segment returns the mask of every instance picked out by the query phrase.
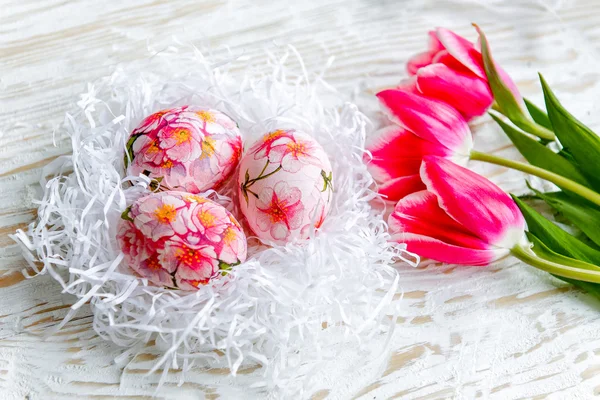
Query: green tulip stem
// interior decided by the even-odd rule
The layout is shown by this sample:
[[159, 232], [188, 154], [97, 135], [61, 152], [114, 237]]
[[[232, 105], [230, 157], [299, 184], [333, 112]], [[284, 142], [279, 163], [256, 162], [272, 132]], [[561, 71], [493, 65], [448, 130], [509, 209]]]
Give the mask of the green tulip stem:
[[516, 125], [525, 131], [538, 137], [545, 140], [552, 141], [556, 140], [555, 134], [550, 130], [528, 119], [525, 118], [521, 121], [513, 121]]
[[[524, 131], [545, 140], [552, 141], [556, 141], [556, 136], [553, 131], [550, 130], [541, 125], [538, 124], [527, 117], [523, 114], [518, 117], [509, 118], [516, 126], [520, 128]], [[498, 104], [494, 101], [491, 108], [501, 114], [506, 116], [506, 114]]]
[[586, 263], [573, 259], [570, 260], [570, 265], [561, 264], [537, 256], [529, 247], [518, 245], [511, 249], [511, 254], [520, 260], [534, 267], [557, 276], [575, 280], [596, 283], [600, 283], [600, 270], [596, 270], [586, 269], [590, 266]]
[[525, 163], [508, 159], [493, 155], [472, 150], [470, 154], [470, 159], [494, 164], [517, 170], [533, 175], [551, 182], [563, 189], [576, 194], [586, 199], [595, 204], [600, 206], [600, 194], [576, 182], [557, 174], [541, 168]]

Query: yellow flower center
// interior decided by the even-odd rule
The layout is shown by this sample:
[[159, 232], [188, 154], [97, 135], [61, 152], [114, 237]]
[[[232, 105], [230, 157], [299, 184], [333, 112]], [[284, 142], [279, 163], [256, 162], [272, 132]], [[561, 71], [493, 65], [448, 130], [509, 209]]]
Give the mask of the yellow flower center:
[[206, 285], [211, 280], [207, 278], [208, 279], [200, 280], [191, 280], [187, 281], [187, 283], [197, 288], [201, 285]]
[[185, 200], [190, 202], [194, 202], [202, 204], [202, 203], [206, 203], [208, 200], [202, 197], [195, 195], [187, 195], [186, 197], [185, 195]]
[[154, 154], [158, 152], [159, 152], [160, 149], [157, 144], [156, 141], [153, 141], [148, 148], [147, 151], [148, 154]]
[[151, 256], [147, 261], [147, 267], [151, 270], [155, 270], [153, 271], [160, 270], [162, 267], [157, 256]]
[[236, 226], [236, 227], [241, 228], [241, 227], [238, 221], [231, 215], [227, 216], [229, 217], [230, 222]]
[[191, 248], [186, 247], [184, 248], [179, 248], [175, 255], [178, 260], [188, 266], [193, 266], [202, 261], [201, 252]]
[[267, 142], [273, 140], [274, 140], [282, 136], [285, 132], [286, 131], [280, 130], [276, 130], [271, 132], [270, 132], [263, 136], [263, 142]]
[[206, 228], [208, 228], [214, 226], [215, 220], [217, 219], [215, 215], [214, 215], [208, 211], [204, 210], [204, 211], [199, 212], [197, 216], [201, 224]]
[[287, 202], [281, 202], [277, 200], [273, 200], [270, 206], [266, 211], [269, 216], [272, 223], [282, 222], [286, 220], [286, 215], [283, 209], [287, 206]]
[[307, 149], [305, 144], [301, 142], [292, 142], [294, 141], [287, 143], [287, 147], [288, 149], [294, 157], [298, 157], [298, 155], [300, 155], [305, 154]]
[[215, 116], [211, 112], [204, 110], [203, 110], [196, 113], [200, 119], [207, 123], [212, 123], [216, 121]]
[[207, 158], [211, 156], [215, 153], [215, 148], [216, 140], [209, 136], [206, 136], [201, 143], [201, 147], [202, 151], [200, 158], [201, 159]]
[[176, 218], [177, 212], [174, 206], [169, 204], [165, 204], [160, 207], [156, 209], [154, 213], [157, 219], [160, 223], [165, 224], [173, 222]]
[[161, 166], [161, 167], [166, 168], [172, 168], [173, 166], [173, 162], [169, 159], [168, 159], [162, 163]]
[[235, 230], [234, 230], [230, 227], [228, 228], [227, 228], [223, 236], [222, 237], [223, 242], [228, 245], [232, 243], [237, 237]]
[[180, 129], [176, 131], [175, 131], [174, 135], [177, 143], [177, 145], [182, 145], [181, 144], [189, 141], [191, 137], [191, 132], [187, 129]]

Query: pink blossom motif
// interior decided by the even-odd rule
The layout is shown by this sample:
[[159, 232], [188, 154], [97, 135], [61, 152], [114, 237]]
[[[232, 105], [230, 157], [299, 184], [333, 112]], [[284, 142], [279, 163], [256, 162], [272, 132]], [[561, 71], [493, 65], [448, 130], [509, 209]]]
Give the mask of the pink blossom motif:
[[388, 224], [393, 240], [406, 244], [408, 250], [427, 258], [448, 263], [470, 265], [486, 265], [509, 254], [511, 249], [525, 241], [525, 221], [516, 204], [505, 192], [485, 178], [444, 158], [430, 156], [425, 158], [420, 169], [420, 176], [427, 189], [410, 194], [399, 201], [389, 219]]
[[229, 178], [234, 171], [241, 157], [242, 147], [241, 135], [235, 122], [225, 114], [216, 110], [190, 106], [163, 110], [148, 117], [132, 133], [127, 143], [127, 153], [125, 157], [125, 164], [128, 168], [128, 173], [132, 175], [144, 174], [153, 179], [154, 185], [169, 189], [181, 189], [194, 193], [216, 188]]
[[[135, 158], [129, 169], [141, 169], [146, 176], [155, 177], [155, 182], [156, 182], [165, 187], [178, 187], [182, 181], [187, 179], [187, 175], [186, 167], [183, 163], [166, 158], [162, 154], [157, 158], [165, 161], [155, 162], [145, 162], [142, 157]], [[150, 157], [156, 153], [153, 151], [148, 151], [145, 156]]]
[[128, 259], [136, 261], [147, 256], [148, 250], [145, 245], [146, 243], [144, 235], [135, 226], [131, 221], [126, 220], [122, 220], [118, 227], [117, 239], [121, 244], [121, 250]]
[[159, 146], [159, 141], [155, 138], [148, 135], [141, 135], [130, 145], [134, 154], [140, 155], [134, 159], [133, 162], [137, 162], [142, 164], [147, 163], [154, 165], [159, 165], [169, 160], [165, 155], [165, 152]]
[[168, 114], [170, 110], [163, 110], [150, 115], [145, 118], [136, 129], [136, 131], [143, 132], [148, 132], [156, 129], [163, 125], [167, 124], [166, 118], [163, 117]]
[[235, 227], [228, 226], [221, 237], [221, 249], [219, 257], [223, 262], [230, 264], [235, 264], [240, 259], [240, 255], [247, 253], [247, 245], [246, 240], [242, 237], [243, 235], [242, 231]]
[[317, 202], [311, 211], [308, 213], [310, 217], [310, 222], [304, 225], [301, 230], [301, 237], [310, 237], [311, 231], [314, 230], [319, 230], [323, 223], [327, 214], [326, 202], [317, 200]]
[[191, 205], [184, 213], [183, 217], [190, 232], [196, 233], [197, 232], [213, 242], [219, 242], [223, 233], [227, 227], [231, 225], [227, 215], [229, 215], [226, 209], [212, 202], [202, 202]]
[[287, 142], [293, 140], [295, 130], [275, 130], [264, 135], [249, 149], [249, 153], [255, 154], [253, 159], [258, 160], [269, 156], [271, 149], [273, 146], [274, 142], [278, 141], [280, 145]]
[[[399, 88], [423, 94], [428, 97], [444, 101], [458, 110], [468, 120], [485, 113], [491, 106], [494, 100], [483, 65], [483, 60], [479, 47], [464, 38], [445, 28], [437, 28], [429, 33], [429, 49], [411, 58], [407, 65], [407, 71], [414, 77], [401, 84]], [[516, 86], [510, 77], [503, 69], [496, 65], [501, 79], [514, 95], [518, 103], [524, 103]]]
[[245, 261], [247, 252], [246, 238], [239, 223], [225, 208], [203, 197], [188, 193], [173, 191], [164, 191], [150, 194], [137, 200], [124, 214], [118, 230], [117, 240], [124, 254], [127, 265], [140, 276], [146, 278], [155, 285], [191, 290], [208, 283], [212, 279], [224, 274], [235, 265]]
[[263, 231], [269, 231], [272, 237], [276, 240], [286, 240], [289, 236], [291, 230], [300, 228], [304, 215], [304, 204], [301, 202], [302, 194], [298, 188], [290, 187], [288, 183], [284, 181], [278, 181], [273, 188], [265, 187], [260, 193], [257, 202], [257, 209], [259, 212], [256, 219], [257, 226]]
[[[200, 157], [192, 162], [189, 168], [191, 175], [197, 178], [195, 179], [201, 182], [212, 179], [214, 183], [214, 188], [218, 188], [231, 174], [241, 158], [242, 144], [241, 139], [229, 141], [218, 141], [212, 138], [207, 138], [202, 145], [202, 153]], [[185, 190], [195, 193], [198, 192], [192, 188], [196, 181], [191, 181]], [[221, 179], [213, 180], [214, 176], [221, 176]], [[227, 170], [223, 173], [224, 165]]]
[[[333, 174], [331, 165], [325, 151], [316, 139], [304, 133], [293, 130], [276, 130], [266, 134], [252, 145], [241, 161], [238, 178], [238, 184], [240, 207], [250, 227], [256, 236], [270, 245], [274, 244], [283, 245], [289, 242], [308, 240], [314, 227], [319, 228], [327, 216], [334, 193]], [[241, 249], [227, 249], [228, 253], [234, 254]], [[318, 205], [318, 212], [314, 211]]]
[[144, 200], [135, 205], [132, 210], [136, 215], [134, 222], [135, 226], [147, 237], [156, 242], [161, 238], [173, 236], [176, 232], [179, 234], [184, 234], [186, 229], [179, 215], [186, 206], [186, 202], [181, 199], [179, 195], [172, 195], [168, 192], [164, 192], [157, 195], [151, 195], [144, 198]]
[[169, 266], [165, 266], [162, 262], [161, 264], [159, 253], [153, 252], [149, 257], [139, 261], [138, 263], [130, 264], [131, 268], [141, 276], [141, 277], [146, 278], [153, 283], [160, 286], [169, 287], [175, 287], [172, 274], [175, 271]]
[[159, 131], [157, 136], [159, 147], [164, 150], [167, 158], [174, 161], [185, 162], [199, 158], [202, 153], [202, 145], [205, 140], [203, 133], [198, 134], [198, 127], [193, 124], [181, 122], [171, 123]]
[[196, 288], [201, 285], [205, 285], [219, 274], [219, 261], [214, 247], [207, 244], [200, 244], [194, 245], [187, 243], [180, 242], [176, 240], [170, 240], [166, 244], [160, 258], [161, 263], [166, 269], [175, 271], [175, 277], [178, 287], [188, 291], [192, 288]]
[[371, 155], [365, 157], [371, 173], [379, 184], [379, 192], [389, 200], [396, 201], [411, 193], [425, 189], [418, 172], [423, 158], [428, 155], [448, 158], [460, 164], [466, 164], [473, 146], [471, 131], [466, 121], [458, 111], [443, 102], [404, 90], [385, 90], [377, 94], [382, 105], [389, 111], [391, 121], [397, 123], [384, 128], [374, 135], [366, 146]]
[[271, 145], [268, 155], [269, 162], [281, 164], [282, 170], [293, 173], [297, 172], [305, 165], [313, 165], [318, 167], [322, 167], [319, 156], [321, 149], [319, 145], [309, 138], [304, 138], [300, 135], [295, 134], [293, 139], [284, 138], [275, 140]]

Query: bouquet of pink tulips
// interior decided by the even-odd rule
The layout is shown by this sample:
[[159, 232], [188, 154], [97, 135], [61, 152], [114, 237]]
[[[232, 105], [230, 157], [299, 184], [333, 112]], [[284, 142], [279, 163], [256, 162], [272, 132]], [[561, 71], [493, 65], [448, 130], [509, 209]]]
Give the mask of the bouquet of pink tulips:
[[[379, 183], [379, 192], [397, 204], [389, 218], [389, 226], [393, 239], [407, 244], [407, 249], [424, 257], [446, 263], [470, 265], [486, 265], [511, 254], [528, 264], [582, 288], [600, 297], [600, 231], [600, 137], [564, 109], [540, 75], [545, 100], [546, 112], [522, 97], [508, 74], [493, 61], [487, 39], [477, 25], [479, 43], [474, 44], [447, 29], [439, 28], [431, 32], [429, 49], [411, 59], [407, 66], [410, 78], [394, 89], [384, 90], [376, 95], [389, 114], [392, 124], [378, 132], [369, 146], [371, 172]], [[508, 194], [487, 179], [465, 167], [470, 159], [519, 170], [551, 182], [559, 189], [544, 193], [531, 188], [532, 194], [521, 198]], [[475, 151], [468, 121], [487, 112], [496, 121], [527, 161], [521, 162]], [[572, 235], [544, 217], [526, 202], [533, 198], [544, 201], [581, 233]]]

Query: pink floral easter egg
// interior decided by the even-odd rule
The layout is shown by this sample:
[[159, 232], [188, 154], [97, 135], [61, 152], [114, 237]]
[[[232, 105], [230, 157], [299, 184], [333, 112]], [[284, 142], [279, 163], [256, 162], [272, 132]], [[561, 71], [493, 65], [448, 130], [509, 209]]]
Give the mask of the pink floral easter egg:
[[239, 130], [235, 122], [222, 112], [212, 109], [193, 106], [185, 106], [157, 112], [146, 118], [132, 133], [127, 143], [127, 153], [125, 160], [130, 175], [145, 174], [167, 189], [184, 190], [191, 193], [199, 193], [209, 189], [216, 189], [231, 176], [241, 157], [242, 142]]
[[224, 274], [235, 265], [245, 261], [247, 253], [246, 237], [239, 224], [230, 212], [220, 205], [203, 197], [178, 191], [164, 191], [150, 194], [138, 200], [124, 212], [118, 228], [117, 240], [124, 255], [125, 261], [131, 269], [157, 286], [193, 290]]
[[241, 161], [238, 181], [239, 199], [242, 212], [254, 234], [265, 241], [280, 244], [308, 238], [312, 227], [319, 229], [328, 212], [333, 192], [332, 181], [332, 170], [328, 157], [319, 143], [308, 135], [292, 130], [278, 130], [266, 134], [252, 145]]

